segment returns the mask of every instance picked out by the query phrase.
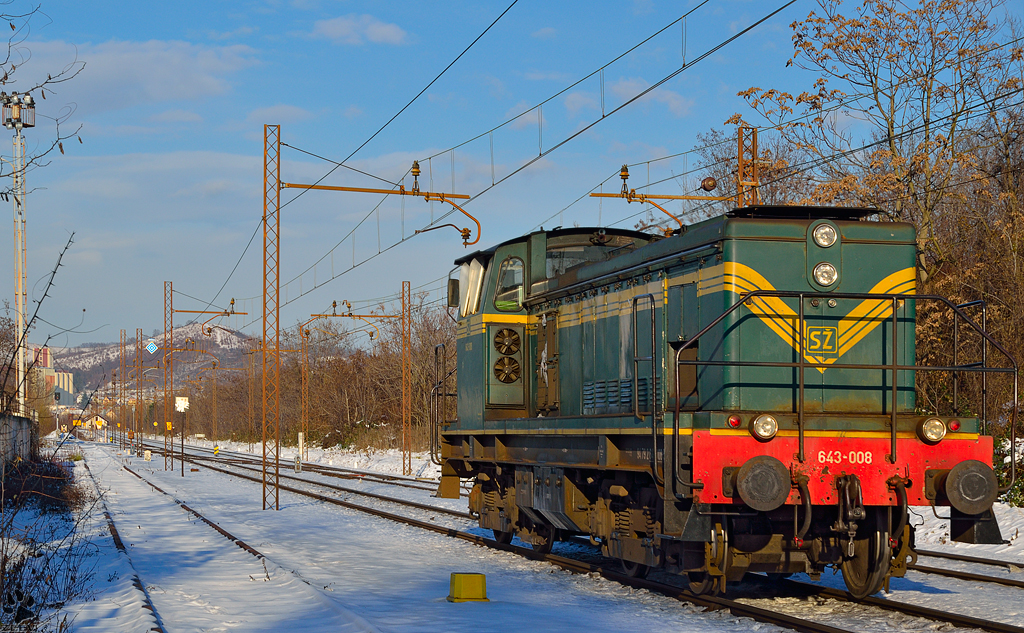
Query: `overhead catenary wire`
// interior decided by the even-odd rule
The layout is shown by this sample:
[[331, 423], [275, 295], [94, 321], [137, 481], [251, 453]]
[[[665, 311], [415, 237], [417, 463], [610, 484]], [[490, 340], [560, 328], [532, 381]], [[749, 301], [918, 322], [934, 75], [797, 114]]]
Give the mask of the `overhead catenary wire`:
[[[476, 194], [465, 204], [469, 204], [498, 185], [521, 172], [538, 161], [594, 127], [599, 123], [640, 99], [690, 68], [744, 35], [790, 6], [794, 4], [797, 0], [790, 0], [768, 14], [698, 56], [692, 61], [682, 66], [611, 110], [604, 116], [582, 127], [543, 152]], [[438, 217], [431, 225], [435, 225], [450, 216], [454, 210], [445, 213]]]
[[[369, 143], [386, 128], [421, 96], [462, 57], [505, 15], [517, 4], [518, 0], [513, 0], [503, 12], [491, 23], [454, 59], [402, 108], [343, 160], [338, 163], [314, 184], [318, 184], [329, 176]], [[236, 263], [213, 299], [207, 304], [207, 308], [215, 302], [234, 274], [251, 245], [262, 224], [262, 218], [254, 230], [253, 234]], [[287, 206], [303, 195], [308, 190], [303, 190], [295, 197], [282, 204], [279, 210]], [[305, 151], [288, 145], [284, 144], [299, 151]]]
[[[847, 99], [843, 99], [825, 109], [812, 111], [768, 126], [758, 126], [758, 131], [778, 130], [798, 124], [809, 119], [832, 115], [860, 101], [871, 98], [871, 94], [857, 94]], [[721, 141], [634, 163], [626, 163], [630, 167], [645, 165], [685, 156], [722, 145], [735, 143], [734, 138], [726, 138]], [[992, 48], [981, 51], [974, 55], [958, 56], [956, 60], [937, 69], [934, 71], [945, 71], [979, 57], [1024, 41], [1024, 35], [1006, 41]], [[617, 170], [564, 207], [535, 225], [535, 229], [560, 216], [567, 210], [587, 197], [592, 192], [616, 177], [620, 172]], [[648, 190], [653, 186], [688, 175], [731, 160], [730, 157], [692, 169], [636, 187], [637, 190]], [[895, 83], [894, 88], [915, 83], [923, 77], [926, 71], [922, 70]], [[634, 214], [624, 219], [629, 219], [639, 214]]]
[[[334, 167], [316, 181], [314, 185], [319, 184], [360, 151], [375, 138], [417, 100], [452, 67], [503, 17], [517, 4], [518, 0], [513, 0], [503, 12], [496, 18], [457, 56], [405, 105], [367, 139]], [[286, 207], [306, 193], [310, 189], [303, 189], [293, 198], [281, 205], [280, 209]]]
[[[672, 179], [677, 179], [692, 172], [687, 171], [681, 174], [675, 174], [670, 178], [668, 178], [661, 180], [652, 181], [651, 185], [657, 184], [661, 182]], [[310, 288], [310, 291], [321, 286], [330, 281], [341, 275], [339, 274], [340, 275], [333, 275], [330, 279], [323, 283], [314, 284], [314, 288]], [[645, 163], [649, 164], [652, 162], [659, 160], [663, 160], [670, 157], [661, 157], [663, 158], [648, 160], [650, 161], [644, 161], [641, 163], [637, 164], [641, 164]], [[386, 249], [380, 249], [379, 254], [386, 252], [392, 248], [398, 244], [396, 244], [391, 246]], [[447, 217], [451, 212], [448, 213], [435, 220], [435, 223], [438, 222], [445, 217]], [[691, 150], [687, 152], [681, 152], [675, 155], [675, 156], [684, 155], [692, 152], [694, 150]], [[571, 204], [568, 206], [571, 206], [580, 200], [584, 197], [586, 197], [586, 194], [585, 194], [579, 198]], [[295, 297], [294, 296], [293, 300], [298, 298], [300, 296], [303, 296], [309, 292], [300, 292], [299, 296]], [[615, 176], [611, 176], [603, 181], [602, 180], [602, 184], [605, 183], [610, 179], [614, 177]], [[360, 264], [370, 260], [371, 259], [375, 256], [371, 256], [362, 262], [360, 262]], [[448, 149], [450, 150], [445, 150], [445, 152], [441, 152], [432, 156], [436, 156], [452, 150]], [[379, 207], [379, 205], [378, 205], [374, 207], [374, 211], [371, 212], [371, 214], [376, 211]], [[500, 181], [496, 182], [493, 182], [492, 186], [494, 186], [500, 183]], [[509, 177], [515, 174], [511, 174], [502, 179], [503, 180], [507, 179]], [[571, 136], [570, 138], [564, 140], [563, 143], [568, 141], [571, 140]], [[520, 171], [528, 165], [522, 167], [516, 172]], [[483, 190], [485, 191], [479, 192], [483, 193], [487, 191], [487, 189]], [[340, 274], [344, 274], [349, 271], [345, 271]], [[556, 149], [554, 148], [549, 148], [549, 152], [552, 149]], [[782, 8], [785, 8], [785, 6], [790, 6], [787, 4]], [[402, 242], [406, 240], [405, 239], [404, 236]], [[287, 303], [291, 303], [291, 301], [289, 301], [285, 304], [287, 305]], [[481, 195], [480, 194], [478, 192], [477, 196]], [[639, 95], [637, 96], [643, 96], [643, 94]], [[593, 192], [593, 189], [589, 190]], [[343, 238], [342, 242], [343, 242], [345, 238]], [[654, 86], [653, 88], [658, 86]], [[386, 181], [384, 182], [388, 182], [390, 181]], [[339, 242], [340, 246], [341, 242]], [[308, 268], [306, 272], [308, 272]], [[348, 235], [351, 235], [351, 231], [350, 234]], [[729, 141], [724, 141], [727, 142]], [[455, 146], [458, 147], [460, 146]], [[566, 209], [568, 208], [567, 206]], [[565, 210], [564, 208], [563, 211]], [[333, 248], [332, 251], [334, 250]], [[355, 267], [354, 265], [353, 268]]]
[[[611, 60], [599, 68], [547, 98], [538, 104], [507, 120], [482, 133], [444, 150], [428, 156], [422, 159], [428, 161], [428, 166], [432, 166], [432, 159], [443, 155], [450, 152], [454, 158], [454, 151], [459, 148], [478, 139], [491, 134], [496, 130], [511, 123], [525, 114], [553, 100], [583, 82], [592, 77], [639, 48], [667, 30], [683, 19], [708, 3], [711, 0], [704, 0], [700, 4], [686, 12], [682, 17], [675, 20], [646, 38]], [[355, 227], [344, 236], [323, 256], [303, 271], [284, 284], [286, 286], [292, 283], [313, 269], [342, 245], [367, 219], [377, 212], [384, 199], [377, 203]], [[348, 167], [344, 163], [370, 141], [373, 137], [365, 142], [354, 152], [344, 159], [340, 161], [333, 160], [294, 146], [283, 143], [282, 144], [296, 150], [329, 162], [336, 166], [313, 184], [319, 184], [339, 167], [343, 166]], [[289, 200], [282, 205], [283, 208], [306, 193], [310, 189], [302, 189], [295, 197]], [[489, 30], [515, 3], [514, 1], [488, 28]], [[378, 177], [371, 174], [365, 174], [378, 179], [398, 187], [399, 185]], [[468, 47], [460, 56], [460, 57], [488, 31], [486, 30]], [[438, 220], [432, 218], [431, 222], [427, 227], [437, 225]], [[417, 98], [430, 87], [429, 83], [413, 100]], [[442, 73], [452, 66], [458, 59], [457, 57]], [[612, 113], [602, 113], [602, 119]], [[495, 184], [493, 176], [494, 176], [492, 168], [492, 186]], [[403, 180], [409, 173], [408, 169], [403, 176]], [[413, 102], [409, 102], [403, 109], [407, 108]], [[375, 137], [383, 128], [374, 133]], [[386, 249], [378, 253], [379, 255], [389, 249]], [[431, 82], [431, 84], [438, 79], [440, 75]], [[538, 158], [550, 152], [542, 153]], [[397, 117], [397, 113], [391, 120], [392, 121]], [[405, 237], [403, 233], [403, 241], [405, 241]], [[300, 293], [300, 297], [306, 293]], [[449, 213], [443, 217], [448, 217]], [[501, 180], [507, 179], [507, 176]], [[615, 110], [621, 109], [621, 105], [620, 107]]]
[[[716, 45], [687, 64], [679, 68], [610, 111], [604, 116], [570, 135], [531, 159], [517, 169], [501, 178], [472, 197], [466, 204], [470, 203], [483, 194], [511, 178], [542, 158], [557, 150], [590, 129], [595, 125], [640, 99], [680, 74], [708, 57], [792, 5], [797, 0], [790, 0], [760, 19]], [[282, 307], [288, 305], [302, 297], [404, 243], [416, 235], [404, 236], [399, 240], [358, 262], [354, 261], [351, 267], [332, 275], [327, 279], [299, 292], [282, 303]], [[372, 217], [384, 200], [381, 200], [331, 249], [314, 264], [285, 284], [287, 286], [305, 274], [347, 241], [362, 224]], [[426, 227], [436, 226], [455, 211], [451, 210], [436, 217]]]
[[[621, 55], [620, 55], [607, 64], [603, 65], [601, 68], [586, 76], [580, 80], [570, 85], [566, 88], [553, 95], [539, 104], [537, 105], [542, 105], [571, 89], [583, 81], [591, 77], [596, 73], [601, 73], [602, 78], [603, 80], [603, 71], [610, 65], [636, 49], [640, 46], [649, 41], [669, 28], [673, 25], [681, 20], [685, 21], [685, 17], [708, 2], [706, 1], [701, 3], [701, 4], [687, 12], [682, 18], [676, 20], [672, 23], [657, 32], [639, 43]], [[485, 135], [490, 135], [493, 143], [493, 131], [517, 119], [527, 112], [539, 106], [534, 106], [534, 107], [523, 111], [523, 113], [515, 116], [483, 133], [469, 139], [459, 144], [447, 149], [438, 152], [427, 158], [435, 157], [443, 154], [449, 152], [453, 153], [455, 149], [475, 140], [480, 138]], [[334, 163], [336, 167], [341, 166], [364, 174], [390, 184], [395, 184], [387, 180], [356, 169], [343, 164], [343, 161], [340, 163], [300, 148], [287, 144], [283, 144], [300, 152], [301, 152], [328, 162]], [[234, 274], [242, 260], [251, 246], [252, 241], [258, 233], [259, 227], [258, 225], [250, 239], [243, 252], [229, 274], [227, 278], [215, 297], [210, 303], [211, 306], [213, 303], [223, 290]], [[583, 199], [587, 197], [587, 194], [591, 192], [614, 177], [614, 174], [608, 178], [607, 178], [599, 185], [589, 190], [557, 213], [551, 216], [551, 218], [546, 219], [536, 226], [542, 225], [554, 217], [560, 215]], [[663, 160], [667, 160], [676, 157], [685, 155], [697, 151], [697, 148], [660, 157], [646, 161], [635, 163], [635, 165], [648, 164]], [[312, 266], [296, 277], [298, 278], [305, 274], [310, 270], [313, 269], [328, 256], [332, 256], [333, 252], [345, 242], [352, 233], [351, 231], [334, 246], [328, 253]], [[679, 174], [673, 174], [673, 176], [659, 180], [653, 181], [648, 185], [639, 187], [640, 188], [645, 189], [668, 180], [674, 180], [698, 170], [690, 170]], [[859, 95], [849, 101], [843, 101], [830, 108], [830, 110], [834, 111], [839, 109], [864, 98], [864, 95]], [[1019, 37], [1003, 43], [996, 47], [998, 49], [1015, 43], [1020, 41], [1024, 38]], [[784, 122], [773, 126], [760, 128], [763, 129], [772, 129], [777, 128], [783, 125], [792, 123], [792, 121]], [[379, 203], [367, 214], [367, 218], [379, 210], [380, 203]], [[493, 170], [493, 157], [492, 159], [492, 186], [498, 184], [494, 179]], [[913, 81], [915, 77], [910, 77], [904, 80], [904, 82], [908, 82]], [[512, 6], [511, 4], [501, 15], [503, 16]], [[370, 141], [373, 137], [369, 138], [360, 148]], [[434, 225], [441, 220], [441, 218], [439, 218], [434, 221]], [[805, 118], [812, 115], [809, 114], [798, 118]], [[383, 128], [375, 132], [374, 136], [380, 132]], [[391, 249], [383, 249], [379, 254]], [[446, 217], [452, 213], [450, 212], [441, 217]], [[314, 288], [323, 285], [321, 284], [315, 284]], [[712, 147], [717, 144], [712, 144], [705, 147]], [[303, 296], [307, 293], [303, 292], [298, 296]], [[971, 59], [969, 58], [965, 58], [958, 61], [962, 62], [966, 59]], [[725, 143], [730, 142], [728, 139], [722, 142]], [[288, 283], [294, 282], [296, 278], [294, 278]], [[989, 51], [983, 51], [980, 55]], [[488, 29], [495, 24], [493, 23], [488, 28]], [[421, 95], [426, 89], [425, 89], [417, 97]], [[813, 113], [816, 115], [822, 114], [820, 113]], [[483, 35], [483, 32], [477, 39]], [[605, 116], [603, 112], [601, 116]], [[491, 150], [493, 153], [493, 145]], [[336, 277], [332, 275], [332, 279]], [[500, 15], [498, 19], [502, 18]], [[391, 118], [394, 120], [395, 116]], [[405, 106], [408, 107], [409, 103]], [[515, 2], [512, 3], [514, 6]], [[485, 29], [484, 33], [486, 33]], [[457, 61], [457, 57], [455, 61]], [[452, 64], [454, 64], [453, 60]], [[450, 69], [451, 64], [449, 66]], [[428, 84], [427, 88], [429, 88]], [[386, 127], [386, 123], [384, 127]], [[358, 147], [356, 151], [358, 151]]]
[[[774, 184], [783, 180], [812, 170], [833, 161], [841, 159], [887, 143], [890, 139], [882, 139], [827, 156], [823, 156], [792, 165], [785, 173], [774, 179], [760, 184], [761, 187]], [[896, 141], [913, 135], [926, 127], [973, 110], [977, 108], [986, 108], [987, 112], [996, 113], [1007, 109], [1024, 105], [1024, 100], [1013, 103], [1008, 103], [996, 108], [987, 107], [992, 101], [1005, 99], [1014, 95], [1024, 93], [1024, 88], [1018, 88], [991, 98], [980, 100], [971, 106], [945, 116], [934, 119], [929, 122], [905, 129], [893, 136]], [[612, 226], [634, 218], [642, 213], [642, 211], [622, 218], [608, 225]], [[699, 205], [690, 211], [692, 213], [712, 206], [716, 202], [710, 202]], [[941, 191], [948, 187], [942, 187], [934, 188], [928, 187], [926, 191]], [[892, 200], [905, 198], [901, 196]]]

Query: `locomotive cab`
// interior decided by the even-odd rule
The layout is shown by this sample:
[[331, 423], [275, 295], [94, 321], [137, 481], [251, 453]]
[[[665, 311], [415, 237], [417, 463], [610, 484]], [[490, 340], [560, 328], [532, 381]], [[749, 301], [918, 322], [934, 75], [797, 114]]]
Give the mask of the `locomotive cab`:
[[[653, 566], [688, 575], [694, 592], [719, 591], [748, 572], [819, 574], [827, 565], [841, 568], [851, 594], [858, 598], [876, 592], [890, 575], [902, 575], [913, 552], [913, 530], [907, 521], [908, 505], [950, 506], [953, 539], [985, 542], [1002, 540], [990, 508], [1000, 489], [991, 464], [993, 443], [980, 417], [923, 410], [915, 389], [917, 373], [936, 369], [917, 365], [914, 330], [921, 301], [942, 302], [962, 334], [968, 328], [995, 352], [1003, 349], [958, 308], [942, 298], [916, 295], [916, 238], [912, 225], [865, 221], [871, 210], [806, 207], [745, 207], [662, 238], [634, 231], [588, 228], [536, 232], [459, 259], [457, 338], [455, 384], [442, 366], [434, 390], [435, 457], [442, 466], [441, 496], [457, 497], [461, 479], [472, 479], [470, 509], [500, 542], [517, 537], [543, 551], [570, 534], [586, 536], [629, 574], [642, 575]], [[1009, 372], [1001, 367], [965, 360], [945, 372]]]

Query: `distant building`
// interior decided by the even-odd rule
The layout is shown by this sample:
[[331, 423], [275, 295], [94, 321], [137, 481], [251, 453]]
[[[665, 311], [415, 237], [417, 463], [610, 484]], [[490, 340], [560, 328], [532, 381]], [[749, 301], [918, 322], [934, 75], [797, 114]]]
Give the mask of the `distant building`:
[[49, 348], [33, 348], [34, 367], [41, 379], [45, 393], [52, 393], [58, 389], [69, 394], [74, 394], [74, 381], [72, 372], [57, 371], [53, 367], [53, 357]]

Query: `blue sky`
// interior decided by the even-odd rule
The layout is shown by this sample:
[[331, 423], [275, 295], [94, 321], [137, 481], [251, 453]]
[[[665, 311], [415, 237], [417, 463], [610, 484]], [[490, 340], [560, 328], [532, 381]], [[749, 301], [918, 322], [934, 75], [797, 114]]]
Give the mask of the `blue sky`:
[[[44, 120], [69, 103], [76, 108], [61, 130], [80, 128], [82, 142], [65, 142], [66, 154], [29, 173], [28, 230], [30, 300], [39, 298], [58, 251], [72, 231], [76, 238], [41, 313], [44, 319], [30, 339], [38, 344], [61, 327], [77, 331], [55, 337], [51, 345], [117, 340], [120, 328], [147, 333], [163, 326], [162, 282], [174, 281], [177, 309], [201, 309], [219, 292], [262, 217], [262, 124], [280, 124], [285, 143], [338, 161], [351, 153], [413, 97], [508, 6], [508, 2], [379, 2], [296, 0], [272, 1], [44, 3], [19, 48], [27, 59], [18, 70], [19, 85], [77, 61], [86, 63], [79, 76], [37, 100], [40, 126], [26, 133], [30, 153], [54, 136]], [[417, 158], [424, 170], [421, 187], [480, 196], [465, 207], [484, 223], [480, 249], [541, 226], [635, 225], [639, 208], [619, 200], [575, 200], [618, 171], [619, 167], [690, 150], [701, 133], [748, 109], [736, 93], [751, 86], [802, 89], [811, 79], [785, 64], [792, 51], [789, 24], [811, 11], [810, 2], [800, 2], [495, 187], [495, 181], [602, 116], [602, 78], [593, 77], [537, 110], [530, 109], [662, 29], [698, 3], [639, 1], [543, 2], [520, 0], [474, 47], [404, 113], [354, 156], [349, 165], [396, 183]], [[440, 203], [353, 193], [309, 192], [282, 209], [283, 323], [290, 326], [345, 299], [357, 304], [399, 292], [402, 279], [438, 295], [454, 259], [466, 252], [453, 229], [409, 237], [444, 212]], [[605, 113], [680, 67], [684, 52], [683, 28], [678, 24], [603, 71]], [[711, 0], [686, 19], [685, 56], [690, 61], [784, 3]], [[259, 315], [263, 270], [259, 234], [216, 302]], [[282, 180], [311, 183], [328, 172], [332, 165], [285, 147], [282, 156]], [[633, 185], [685, 173], [694, 159], [684, 156], [631, 169]], [[388, 188], [389, 184], [339, 168], [323, 183]], [[676, 193], [693, 183], [683, 178], [662, 183], [651, 192]], [[524, 112], [523, 117], [451, 153], [446, 151]], [[0, 293], [13, 298], [11, 273], [0, 276]], [[341, 275], [345, 269], [402, 240], [406, 241]], [[241, 328], [249, 321], [238, 316], [224, 325]], [[10, 156], [10, 142], [0, 140], [0, 155]], [[621, 183], [614, 177], [604, 191], [615, 191]]]

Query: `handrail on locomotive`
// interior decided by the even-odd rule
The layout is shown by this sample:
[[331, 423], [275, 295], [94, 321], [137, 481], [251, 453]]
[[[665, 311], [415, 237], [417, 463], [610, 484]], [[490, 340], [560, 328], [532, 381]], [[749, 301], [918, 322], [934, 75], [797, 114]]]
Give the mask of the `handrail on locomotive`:
[[[681, 376], [679, 366], [788, 367], [798, 369], [797, 417], [799, 450], [797, 461], [805, 462], [804, 371], [808, 368], [824, 368], [838, 366], [825, 363], [807, 361], [805, 357], [804, 338], [804, 300], [810, 298], [849, 299], [871, 299], [892, 302], [892, 362], [888, 364], [838, 364], [843, 369], [859, 369], [886, 370], [892, 372], [891, 441], [891, 453], [887, 457], [890, 463], [895, 463], [897, 440], [897, 413], [896, 400], [899, 371], [943, 371], [953, 373], [955, 386], [958, 373], [964, 371], [981, 373], [984, 380], [988, 373], [1013, 373], [1013, 403], [1010, 416], [1010, 480], [997, 490], [1001, 495], [1012, 487], [1016, 479], [1016, 429], [1018, 402], [1018, 364], [1010, 353], [961, 309], [985, 304], [976, 301], [954, 306], [947, 298], [937, 295], [816, 292], [817, 293], [771, 290], [756, 290], [742, 294], [741, 298], [676, 350], [674, 371], [675, 391], [675, 405], [673, 423], [673, 444], [670, 463], [673, 498], [683, 499], [678, 486], [694, 489], [703, 488], [703, 482], [686, 482], [679, 477], [680, 455]], [[693, 348], [696, 342], [742, 306], [759, 297], [797, 298], [799, 305], [797, 328], [797, 362], [683, 360], [681, 356], [685, 350]], [[950, 366], [902, 365], [897, 362], [896, 345], [899, 301], [923, 301], [941, 302], [953, 312], [954, 342], [954, 364]], [[959, 342], [958, 317], [962, 319], [989, 344], [993, 345], [1009, 362], [1013, 367], [987, 367], [987, 345], [983, 345], [983, 358], [981, 363], [956, 364], [956, 346]], [[655, 443], [653, 454], [657, 454], [657, 417], [652, 415], [652, 431]], [[982, 425], [987, 424], [984, 399], [987, 395], [987, 383], [983, 382]], [[656, 481], [662, 481], [656, 467], [652, 467], [652, 475]]]
[[447, 371], [447, 358], [445, 343], [435, 345], [434, 384], [430, 392], [429, 401], [430, 405], [429, 413], [430, 442], [429, 447], [430, 461], [437, 466], [442, 465], [441, 454], [440, 426], [444, 420], [444, 414], [447, 409], [445, 405], [447, 399], [456, 397], [457, 393], [445, 391], [447, 383], [456, 372], [457, 367]]
[[[633, 373], [632, 404], [633, 415], [637, 418], [642, 420], [646, 415], [650, 415], [652, 420], [652, 433], [655, 446], [651, 454], [651, 462], [652, 474], [657, 485], [661, 486], [664, 482], [657, 472], [657, 442], [658, 398], [653, 395], [657, 393], [657, 351], [655, 311], [656, 302], [653, 294], [649, 293], [632, 297], [631, 312], [633, 335]], [[651, 308], [650, 310], [651, 356], [639, 356], [638, 304], [644, 300], [649, 300]], [[652, 404], [650, 411], [640, 411], [639, 402], [639, 367], [642, 362], [650, 363], [651, 371], [649, 395], [648, 401]]]

